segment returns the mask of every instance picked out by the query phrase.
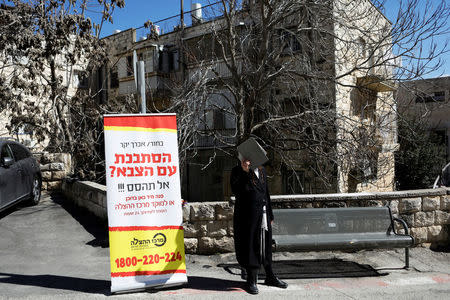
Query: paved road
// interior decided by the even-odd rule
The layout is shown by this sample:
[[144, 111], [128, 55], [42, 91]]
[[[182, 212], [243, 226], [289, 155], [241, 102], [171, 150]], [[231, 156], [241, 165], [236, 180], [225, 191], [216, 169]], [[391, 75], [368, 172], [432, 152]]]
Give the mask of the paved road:
[[[42, 202], [36, 207], [19, 206], [0, 214], [0, 299], [104, 299], [110, 297], [109, 266], [109, 254], [106, 224], [99, 223], [97, 219], [67, 204], [62, 197], [44, 194]], [[259, 284], [260, 293], [258, 298], [273, 300], [277, 298], [288, 299], [382, 299], [389, 297], [395, 299], [448, 299], [450, 290], [450, 252], [434, 252], [425, 248], [414, 248], [411, 252], [411, 270], [402, 270], [404, 251], [362, 251], [354, 253], [329, 252], [287, 253], [276, 253], [274, 257], [276, 262], [275, 267], [289, 284], [289, 288], [285, 290], [269, 287]], [[187, 255], [187, 266], [189, 285], [179, 288], [119, 295], [115, 295], [113, 299], [139, 299], [143, 298], [158, 299], [229, 299], [256, 298], [242, 290], [242, 282], [235, 267], [235, 258], [233, 254], [209, 256]]]

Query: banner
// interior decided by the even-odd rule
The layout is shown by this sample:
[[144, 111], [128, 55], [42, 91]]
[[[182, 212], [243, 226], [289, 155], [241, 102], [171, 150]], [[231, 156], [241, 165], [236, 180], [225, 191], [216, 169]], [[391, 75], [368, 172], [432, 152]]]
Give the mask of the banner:
[[182, 224], [182, 212], [176, 119], [175, 114], [141, 114], [137, 115], [104, 115], [106, 181], [110, 247], [111, 277], [111, 292], [115, 292], [147, 288], [154, 286], [178, 285], [187, 282], [184, 247], [184, 234]]

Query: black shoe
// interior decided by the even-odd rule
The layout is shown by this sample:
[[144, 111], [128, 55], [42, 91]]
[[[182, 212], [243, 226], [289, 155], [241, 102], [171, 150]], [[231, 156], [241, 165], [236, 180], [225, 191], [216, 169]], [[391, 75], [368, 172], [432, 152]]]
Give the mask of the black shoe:
[[250, 294], [251, 294], [255, 295], [259, 293], [259, 291], [257, 287], [256, 283], [251, 283], [247, 282], [246, 285], [246, 286], [245, 290]]
[[269, 286], [272, 286], [285, 289], [286, 287], [287, 289], [288, 285], [286, 282], [282, 281], [276, 277], [274, 276], [275, 277], [270, 277], [266, 278], [266, 279], [264, 283]]
[[251, 294], [255, 295], [259, 293], [257, 286], [258, 274], [258, 269], [247, 269], [246, 272], [247, 277], [246, 288], [245, 288], [248, 293]]

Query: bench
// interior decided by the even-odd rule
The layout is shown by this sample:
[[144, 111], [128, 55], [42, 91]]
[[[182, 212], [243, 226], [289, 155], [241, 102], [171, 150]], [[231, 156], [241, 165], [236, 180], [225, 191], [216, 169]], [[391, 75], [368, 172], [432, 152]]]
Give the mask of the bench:
[[[393, 218], [390, 208], [386, 207], [360, 207], [338, 208], [284, 209], [274, 209], [274, 222], [272, 226], [274, 251], [311, 251], [334, 250], [356, 250], [386, 248], [405, 248], [405, 269], [409, 269], [409, 249], [414, 243], [414, 239], [408, 232], [407, 224], [401, 219]], [[398, 234], [395, 229], [394, 222], [399, 222], [406, 234]]]

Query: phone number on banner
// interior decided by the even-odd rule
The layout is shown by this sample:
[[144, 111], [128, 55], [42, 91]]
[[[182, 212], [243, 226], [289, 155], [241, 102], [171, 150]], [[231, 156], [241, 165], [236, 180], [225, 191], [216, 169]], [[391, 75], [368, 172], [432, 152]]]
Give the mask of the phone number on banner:
[[138, 259], [136, 256], [123, 258], [117, 258], [115, 261], [117, 268], [123, 268], [133, 266], [137, 266], [138, 263], [142, 263], [143, 265], [156, 264], [163, 262], [169, 263], [170, 262], [182, 261], [182, 257], [179, 251], [176, 253], [173, 252], [169, 253], [165, 253], [161, 255], [157, 254], [144, 255]]

